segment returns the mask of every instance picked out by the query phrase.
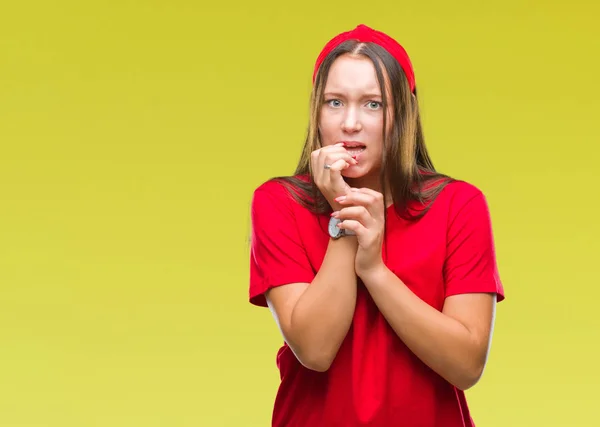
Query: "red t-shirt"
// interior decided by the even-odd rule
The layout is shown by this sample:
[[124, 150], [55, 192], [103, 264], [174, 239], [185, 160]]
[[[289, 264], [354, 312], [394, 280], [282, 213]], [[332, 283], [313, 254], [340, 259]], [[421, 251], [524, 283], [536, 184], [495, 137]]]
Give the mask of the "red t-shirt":
[[[453, 386], [429, 368], [408, 349], [387, 323], [363, 285], [359, 282], [356, 307], [352, 325], [329, 370], [322, 373], [303, 367], [285, 342], [277, 354], [277, 365], [280, 371], [281, 384], [274, 405], [272, 426], [280, 427], [474, 427], [463, 392]], [[478, 292], [497, 293], [498, 302], [504, 299], [503, 288], [498, 274], [489, 211], [484, 195], [474, 186], [463, 181], [454, 181], [444, 188], [423, 218], [415, 222], [405, 220], [396, 215], [392, 207], [388, 208], [386, 235], [383, 252], [385, 264], [421, 299], [441, 311], [446, 297], [450, 295]], [[329, 215], [315, 215], [294, 201], [282, 184], [269, 180], [255, 190], [251, 207], [252, 233], [249, 298], [252, 304], [266, 306], [264, 292], [273, 287], [298, 282], [311, 283], [323, 261], [329, 240], [327, 229]]]

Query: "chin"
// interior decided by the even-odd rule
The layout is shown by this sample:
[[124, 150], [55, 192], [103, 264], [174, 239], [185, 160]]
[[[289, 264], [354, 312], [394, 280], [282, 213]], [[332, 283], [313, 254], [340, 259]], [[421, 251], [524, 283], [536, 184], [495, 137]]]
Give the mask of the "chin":
[[346, 178], [352, 178], [354, 179], [363, 177], [366, 175], [366, 171], [362, 168], [357, 167], [353, 166], [348, 169], [341, 172], [341, 175]]

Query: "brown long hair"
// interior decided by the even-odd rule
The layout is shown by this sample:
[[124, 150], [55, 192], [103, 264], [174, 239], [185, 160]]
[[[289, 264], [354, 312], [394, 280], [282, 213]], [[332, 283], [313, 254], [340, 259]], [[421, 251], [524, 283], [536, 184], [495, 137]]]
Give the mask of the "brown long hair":
[[[331, 212], [331, 207], [315, 185], [311, 169], [311, 152], [322, 147], [318, 130], [320, 114], [324, 98], [323, 94], [330, 68], [334, 61], [343, 54], [362, 55], [370, 59], [374, 64], [383, 102], [384, 132], [383, 139], [384, 143], [380, 179], [383, 194], [391, 193], [396, 213], [405, 219], [416, 219], [425, 215], [431, 204], [442, 190], [453, 179], [436, 171], [430, 158], [425, 144], [419, 111], [416, 89], [413, 95], [403, 70], [395, 59], [384, 49], [377, 44], [360, 42], [351, 40], [340, 44], [324, 59], [316, 76], [310, 100], [310, 118], [304, 146], [298, 165], [293, 176], [273, 178], [285, 185], [294, 199], [315, 214], [323, 214]], [[392, 109], [393, 122], [390, 132], [386, 132], [387, 126], [388, 108]], [[387, 100], [386, 80], [387, 76], [391, 98]]]

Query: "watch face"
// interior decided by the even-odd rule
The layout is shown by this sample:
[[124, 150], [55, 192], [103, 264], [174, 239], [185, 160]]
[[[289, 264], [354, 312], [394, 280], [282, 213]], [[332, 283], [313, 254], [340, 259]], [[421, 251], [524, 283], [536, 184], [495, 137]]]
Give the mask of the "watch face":
[[341, 236], [343, 231], [343, 230], [337, 227], [337, 225], [342, 221], [336, 218], [331, 218], [329, 222], [329, 228], [328, 226], [330, 236], [333, 238], [337, 238]]

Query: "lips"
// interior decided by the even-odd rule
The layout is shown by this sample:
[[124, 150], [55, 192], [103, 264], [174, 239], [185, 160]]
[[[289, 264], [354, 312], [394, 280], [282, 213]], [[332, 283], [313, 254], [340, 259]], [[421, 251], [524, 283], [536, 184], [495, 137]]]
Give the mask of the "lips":
[[350, 155], [355, 156], [363, 152], [366, 148], [365, 144], [359, 142], [353, 141], [344, 141], [343, 144], [347, 151]]
[[365, 144], [361, 142], [355, 141], [341, 141], [344, 145], [344, 147], [349, 148], [364, 148], [365, 146]]

